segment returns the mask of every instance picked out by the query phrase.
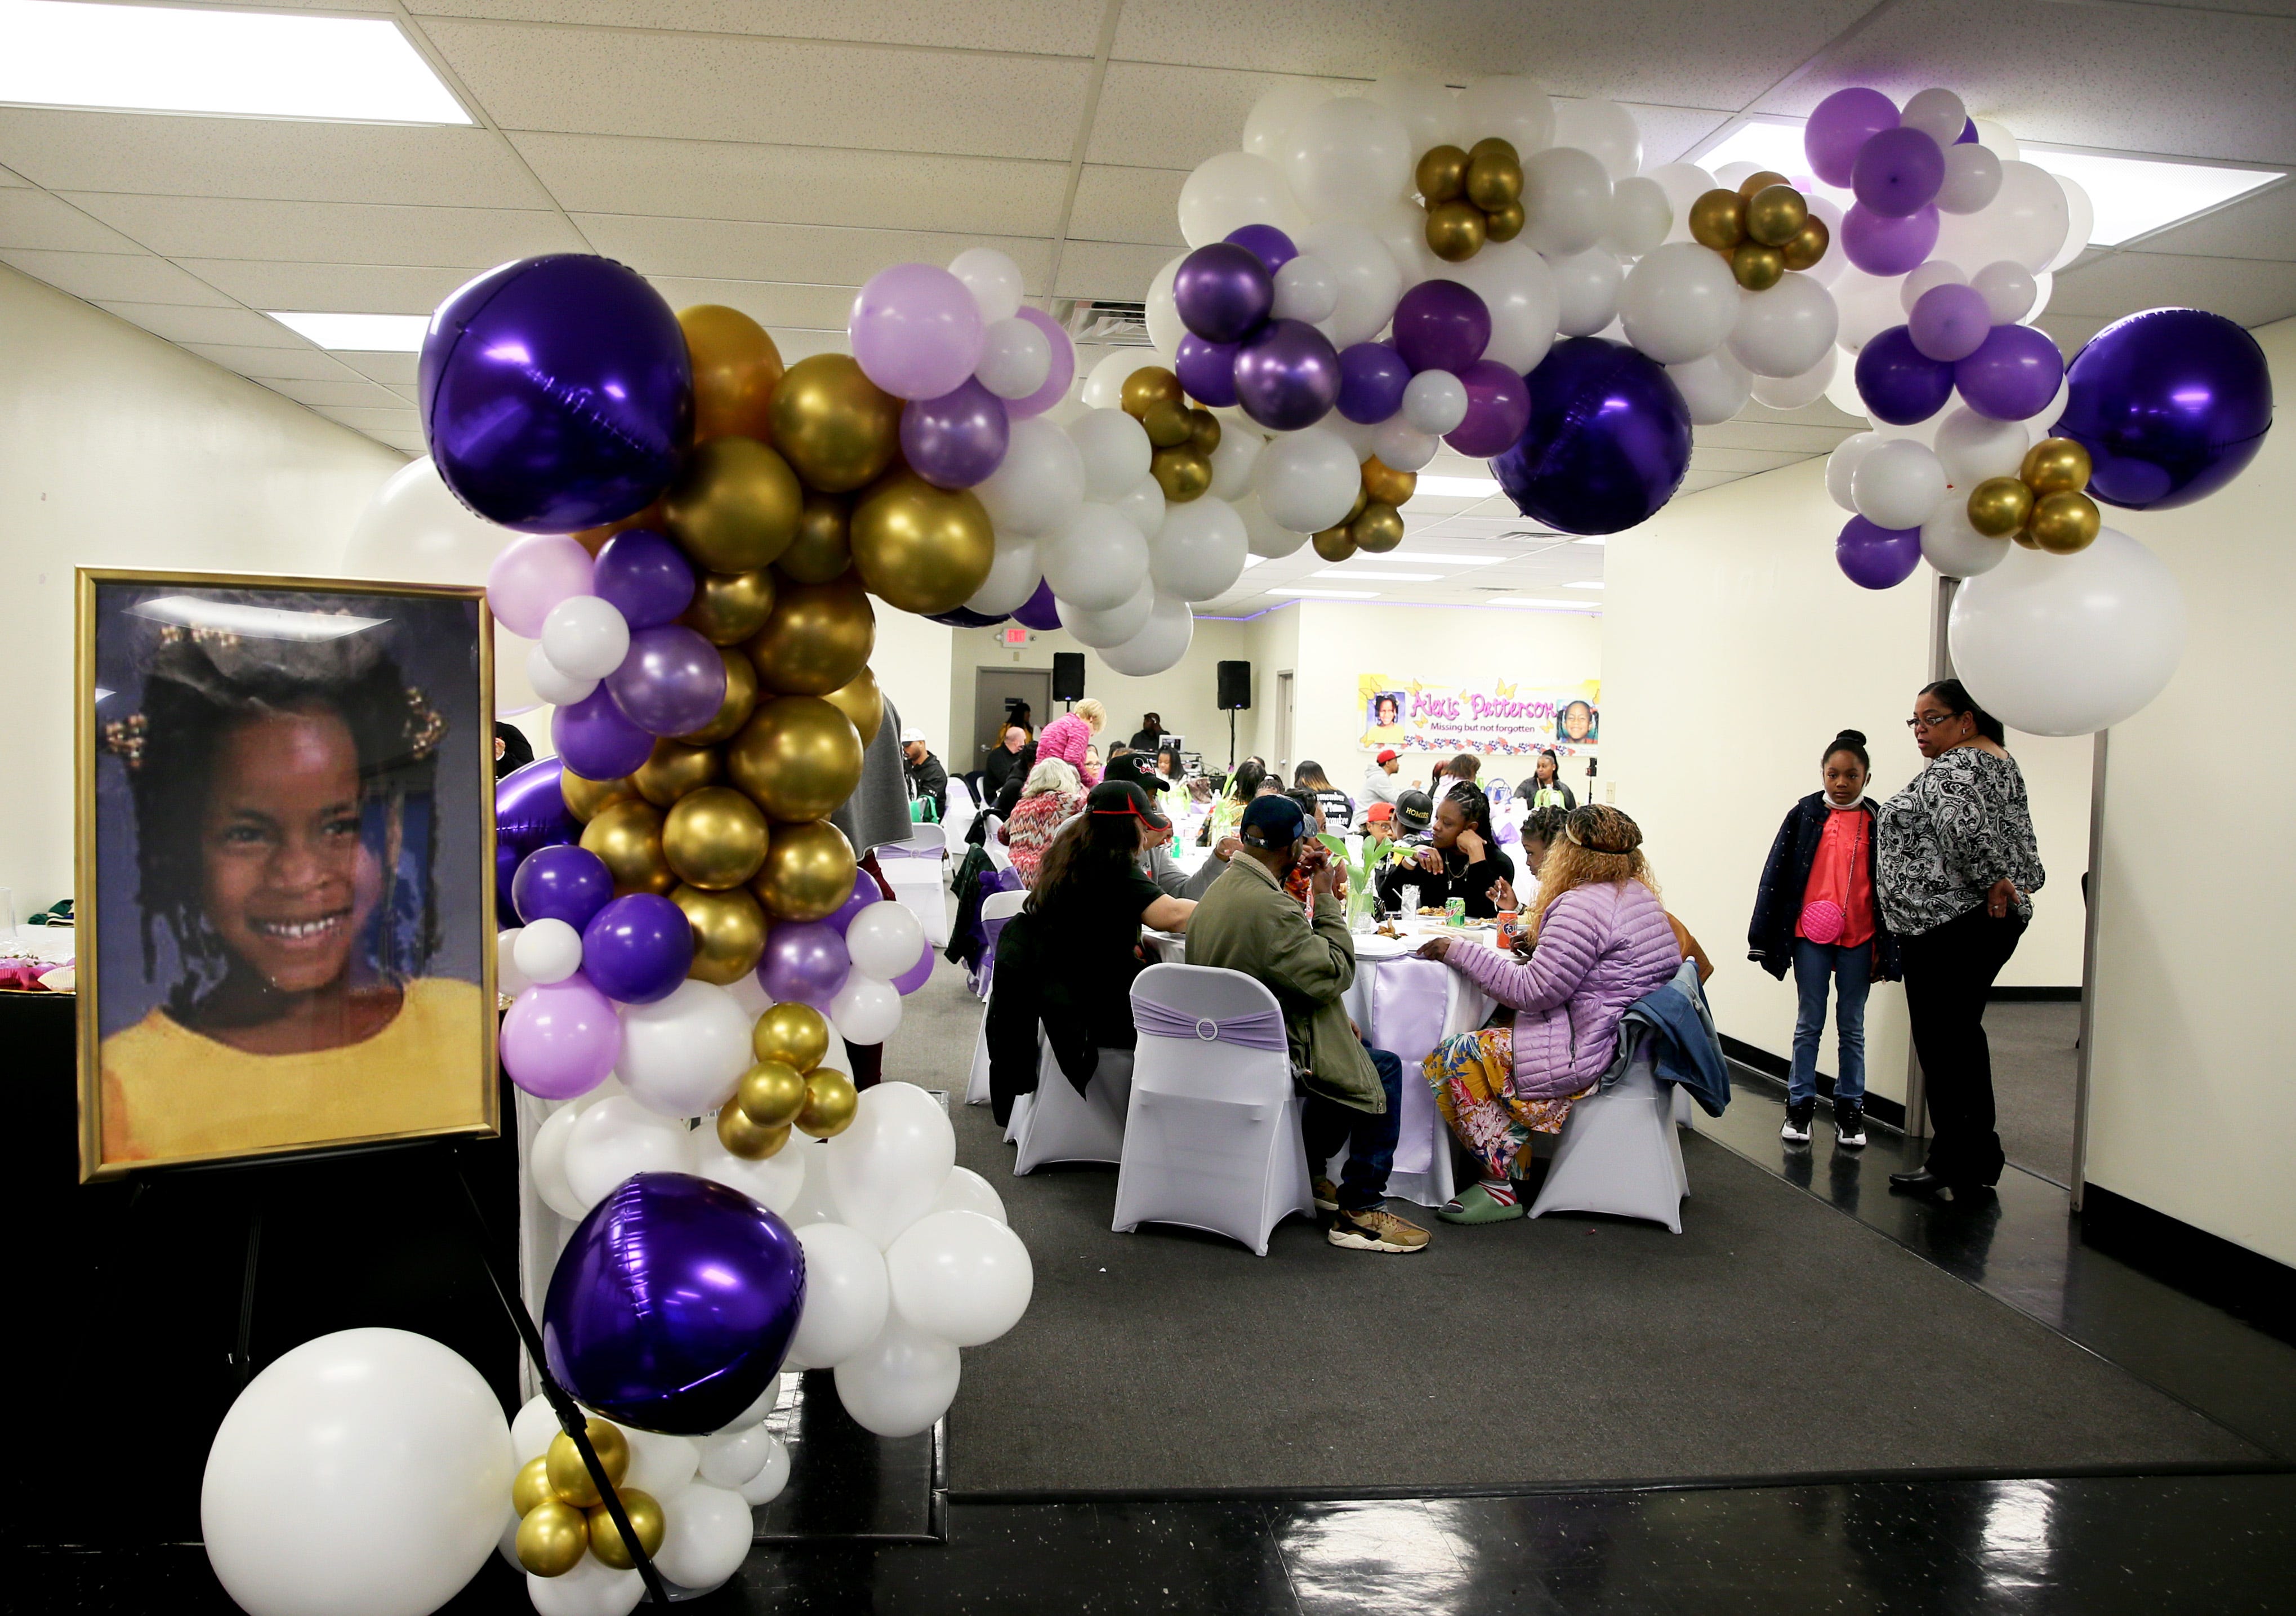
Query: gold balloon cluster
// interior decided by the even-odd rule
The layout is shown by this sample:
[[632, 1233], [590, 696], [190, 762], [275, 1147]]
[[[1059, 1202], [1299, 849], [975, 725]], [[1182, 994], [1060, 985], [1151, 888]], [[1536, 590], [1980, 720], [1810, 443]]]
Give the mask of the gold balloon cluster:
[[[521, 1520], [514, 1538], [521, 1565], [534, 1575], [552, 1579], [573, 1571], [586, 1553], [613, 1570], [632, 1571], [636, 1564], [572, 1439], [562, 1431], [553, 1436], [545, 1453], [522, 1464], [512, 1481], [512, 1505]], [[649, 1493], [621, 1486], [632, 1459], [627, 1439], [619, 1427], [594, 1415], [586, 1421], [586, 1433], [641, 1546], [650, 1558], [659, 1551], [667, 1529], [662, 1506]]]
[[1394, 471], [1374, 455], [1363, 461], [1358, 493], [1349, 513], [1340, 523], [1314, 534], [1311, 540], [1317, 555], [1332, 562], [1342, 562], [1358, 553], [1383, 554], [1396, 549], [1406, 534], [1399, 507], [1415, 493], [1416, 473]]
[[828, 1051], [830, 1025], [816, 1009], [800, 1003], [784, 1002], [769, 1007], [753, 1026], [752, 1051], [755, 1061], [718, 1114], [716, 1132], [728, 1153], [748, 1160], [762, 1160], [776, 1154], [787, 1142], [792, 1128], [824, 1140], [842, 1132], [854, 1120], [858, 1093], [846, 1073], [819, 1065]]
[[1830, 231], [1823, 219], [1811, 212], [1805, 197], [1776, 172], [1761, 171], [1749, 176], [1735, 191], [1718, 188], [1704, 193], [1692, 203], [1686, 222], [1693, 240], [1726, 257], [1740, 286], [1758, 293], [1777, 284], [1786, 272], [1807, 270], [1821, 260], [1830, 245]]
[[1210, 454], [1220, 446], [1222, 430], [1218, 420], [1206, 408], [1189, 406], [1176, 373], [1162, 366], [1145, 366], [1133, 372], [1123, 383], [1120, 400], [1122, 409], [1140, 422], [1152, 445], [1151, 472], [1169, 504], [1189, 503], [1207, 493], [1211, 482]]
[[1988, 479], [1972, 489], [1967, 504], [1968, 523], [1979, 533], [2058, 554], [2072, 554], [2093, 544], [2101, 528], [2101, 512], [2085, 490], [2093, 471], [2090, 455], [2078, 440], [2051, 437], [2034, 446], [2027, 454], [2016, 476]]
[[1415, 182], [1426, 212], [1424, 234], [1429, 249], [1446, 262], [1460, 262], [1474, 257], [1487, 242], [1510, 242], [1524, 228], [1523, 172], [1517, 148], [1505, 139], [1490, 136], [1464, 150], [1451, 144], [1437, 145], [1422, 155], [1415, 168]]

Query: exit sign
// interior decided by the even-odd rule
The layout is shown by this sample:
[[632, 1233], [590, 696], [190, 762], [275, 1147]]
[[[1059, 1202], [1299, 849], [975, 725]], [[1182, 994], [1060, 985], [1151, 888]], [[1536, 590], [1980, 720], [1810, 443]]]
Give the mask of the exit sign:
[[1010, 647], [1026, 646], [1030, 641], [1030, 632], [1026, 627], [1016, 625], [1008, 625], [1001, 630], [1001, 644]]

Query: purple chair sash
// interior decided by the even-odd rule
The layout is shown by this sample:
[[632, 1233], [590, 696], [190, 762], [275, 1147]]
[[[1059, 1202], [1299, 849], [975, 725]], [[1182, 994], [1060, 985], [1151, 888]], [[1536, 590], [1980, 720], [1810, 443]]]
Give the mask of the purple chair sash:
[[890, 842], [878, 845], [873, 850], [881, 862], [888, 858], [919, 858], [939, 860], [944, 857], [946, 849], [928, 849], [914, 847], [904, 842]]
[[1132, 1002], [1136, 1030], [1152, 1036], [1172, 1038], [1193, 1038], [1206, 1042], [1222, 1042], [1269, 1052], [1288, 1052], [1288, 1041], [1282, 1017], [1277, 1011], [1260, 1011], [1222, 1019], [1196, 1017], [1136, 995]]

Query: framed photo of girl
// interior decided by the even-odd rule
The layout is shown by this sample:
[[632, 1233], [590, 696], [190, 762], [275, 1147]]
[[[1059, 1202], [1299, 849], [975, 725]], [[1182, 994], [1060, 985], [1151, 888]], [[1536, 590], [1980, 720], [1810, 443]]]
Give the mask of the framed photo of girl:
[[76, 807], [79, 1123], [83, 1180], [144, 1169], [497, 1130], [490, 639], [480, 588], [80, 569], [78, 574]]

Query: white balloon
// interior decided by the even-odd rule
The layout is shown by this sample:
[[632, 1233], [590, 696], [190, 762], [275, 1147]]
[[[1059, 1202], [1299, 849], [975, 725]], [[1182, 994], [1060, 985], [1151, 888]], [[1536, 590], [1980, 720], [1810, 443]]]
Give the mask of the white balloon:
[[653, 1559], [665, 1578], [679, 1586], [698, 1590], [712, 1589], [730, 1579], [745, 1559], [754, 1538], [755, 1525], [749, 1505], [739, 1492], [712, 1485], [695, 1484], [679, 1493], [675, 1509], [664, 1509], [664, 1535]]
[[347, 1612], [357, 1616], [429, 1616], [474, 1576], [497, 1545], [504, 1500], [517, 1466], [508, 1424], [481, 1374], [440, 1343], [404, 1331], [365, 1327], [324, 1335], [293, 1349], [261, 1370], [232, 1403], [208, 1452], [201, 1498], [201, 1531], [211, 1566], [227, 1595], [250, 1616], [311, 1616], [311, 1612]]
[[1947, 144], [1945, 147], [1944, 176], [1935, 202], [1943, 214], [1956, 216], [1974, 215], [1992, 204], [2002, 185], [2002, 158], [1980, 144]]
[[1676, 162], [1653, 167], [1645, 176], [1660, 187], [1669, 204], [1669, 226], [1661, 241], [1669, 242], [1691, 241], [1688, 216], [1691, 206], [1705, 192], [1717, 188], [1714, 176], [1709, 170], [1689, 162]]
[[1033, 1270], [1026, 1246], [1004, 1224], [972, 1210], [929, 1212], [904, 1232], [885, 1252], [893, 1317], [908, 1326], [960, 1347], [984, 1345], [1008, 1332], [1025, 1313], [1033, 1288]]
[[1900, 123], [1926, 134], [1942, 148], [1948, 148], [1959, 140], [1967, 121], [1966, 107], [1960, 97], [1949, 90], [1933, 87], [1919, 91], [1906, 101], [1900, 112]]
[[1830, 347], [1816, 364], [1797, 376], [1783, 378], [1755, 376], [1751, 391], [1755, 401], [1769, 408], [1783, 411], [1800, 410], [1823, 397], [1835, 374], [1839, 350]]
[[1416, 472], [1431, 462], [1439, 447], [1439, 438], [1419, 431], [1398, 414], [1380, 425], [1374, 439], [1374, 453], [1391, 471]]
[[[796, 1197], [782, 1215], [793, 1230], [821, 1222], [835, 1222], [837, 1214], [826, 1174], [826, 1143], [792, 1135], [783, 1153], [800, 1155], [805, 1163], [802, 1182]], [[840, 1055], [844, 1048], [840, 1038], [833, 1047], [832, 1057]], [[834, 1068], [840, 1070], [849, 1070], [849, 1055], [842, 1055], [847, 1063]], [[793, 1358], [788, 1367], [806, 1366]]]
[[565, 1174], [565, 1147], [579, 1112], [571, 1103], [557, 1106], [537, 1128], [527, 1155], [529, 1172], [537, 1192], [554, 1212], [570, 1220], [578, 1220], [589, 1208], [574, 1194]]
[[966, 603], [968, 609], [990, 616], [1004, 616], [1026, 603], [1034, 594], [1042, 579], [1042, 568], [1036, 544], [1023, 539], [1006, 540], [1000, 533], [996, 543], [990, 572]]
[[753, 1477], [767, 1460], [775, 1440], [761, 1423], [745, 1423], [700, 1440], [699, 1480], [711, 1488], [738, 1489]]
[[1103, 501], [1130, 522], [1144, 539], [1153, 540], [1162, 529], [1168, 504], [1160, 485], [1152, 474], [1143, 477], [1125, 492]]
[[892, 901], [881, 901], [865, 906], [852, 916], [846, 931], [846, 940], [852, 964], [858, 972], [890, 981], [916, 965], [926, 940], [922, 923], [906, 905]]
[[876, 1339], [836, 1367], [835, 1378], [840, 1403], [856, 1422], [880, 1436], [893, 1438], [916, 1435], [931, 1428], [947, 1411], [956, 1393], [961, 1374], [961, 1355], [955, 1346], [890, 1321]]
[[1103, 611], [1087, 611], [1055, 596], [1054, 603], [1062, 628], [1082, 644], [1096, 650], [1117, 646], [1135, 636], [1145, 626], [1157, 596], [1153, 581], [1144, 578], [1132, 598], [1118, 607]]
[[1829, 455], [1826, 467], [1826, 484], [1829, 496], [1842, 509], [1854, 513], [1857, 510], [1852, 495], [1853, 480], [1858, 464], [1865, 455], [1883, 440], [1876, 432], [1864, 431], [1843, 439]]
[[1772, 377], [1800, 376], [1809, 370], [1834, 348], [1839, 331], [1839, 311], [1828, 289], [1803, 274], [1789, 273], [1764, 292], [1741, 291], [1741, 310], [1727, 343], [1731, 352], [1753, 373]]
[[1275, 150], [1294, 198], [1310, 219], [1363, 219], [1410, 193], [1416, 152], [1402, 120], [1379, 103], [1363, 96], [1344, 96], [1311, 106], [1292, 121]]
[[1601, 244], [1606, 250], [1622, 258], [1637, 258], [1668, 241], [1676, 212], [1665, 186], [1654, 177], [1631, 176], [1615, 178], [1610, 217]]
[[1193, 640], [1193, 617], [1187, 602], [1160, 595], [1143, 629], [1129, 641], [1098, 652], [1102, 661], [1114, 672], [1128, 677], [1145, 677], [1168, 671], [1184, 658]]
[[1147, 544], [1133, 524], [1108, 504], [1086, 501], [1066, 532], [1040, 544], [1038, 554], [1044, 575], [1057, 597], [1088, 611], [1107, 611], [1129, 599], [1146, 578], [1149, 561]]
[[1280, 168], [1267, 157], [1232, 150], [1217, 154], [1198, 166], [1183, 185], [1177, 206], [1178, 220], [1184, 239], [1193, 248], [1220, 241], [1247, 223], [1268, 223], [1291, 234], [1306, 221]]
[[1535, 369], [1554, 342], [1561, 319], [1561, 297], [1554, 273], [1545, 258], [1521, 240], [1488, 244], [1470, 260], [1444, 267], [1444, 277], [1467, 286], [1482, 298], [1492, 320], [1492, 334], [1482, 356], [1521, 374]]
[[1152, 278], [1144, 299], [1144, 321], [1152, 345], [1168, 361], [1177, 355], [1180, 340], [1188, 333], [1177, 308], [1174, 289], [1177, 270], [1187, 256], [1185, 252], [1169, 259]]
[[1234, 502], [1235, 509], [1245, 523], [1248, 546], [1253, 554], [1267, 559], [1278, 559], [1292, 554], [1308, 543], [1310, 536], [1307, 531], [1292, 529], [1276, 523], [1267, 513], [1257, 492], [1248, 492]]
[[1725, 347], [1695, 360], [1665, 368], [1682, 396], [1693, 425], [1712, 425], [1729, 420], [1743, 408], [1751, 396], [1752, 378], [1746, 367]]
[[632, 1175], [650, 1171], [689, 1171], [693, 1160], [693, 1141], [683, 1120], [651, 1112], [626, 1094], [582, 1109], [567, 1133], [563, 1153], [564, 1178], [575, 1202], [586, 1211]]
[[1342, 349], [1372, 339], [1389, 321], [1404, 288], [1404, 276], [1378, 232], [1359, 222], [1336, 220], [1310, 225], [1295, 241], [1303, 257], [1310, 255], [1332, 274], [1335, 293], [1333, 305], [1321, 319], [1329, 322], [1327, 333], [1335, 347]]
[[1714, 175], [1716, 185], [1719, 188], [1734, 190], [1755, 173], [1760, 171], [1759, 165], [1749, 160], [1740, 160], [1726, 164], [1716, 169]]
[[1276, 317], [1300, 320], [1312, 324], [1330, 317], [1336, 311], [1340, 289], [1336, 272], [1319, 257], [1304, 251], [1284, 263], [1274, 276], [1273, 315]]
[[721, 1429], [719, 1434], [725, 1434], [758, 1425], [765, 1421], [778, 1408], [786, 1377], [777, 1373], [749, 1407]]
[[634, 1102], [662, 1116], [682, 1118], [714, 1115], [730, 1096], [750, 1062], [751, 1020], [724, 988], [689, 977], [665, 997], [652, 1004], [622, 1005], [623, 1039], [616, 1070]]
[[1254, 471], [1253, 488], [1268, 517], [1280, 526], [1303, 533], [1316, 532], [1345, 519], [1361, 486], [1361, 466], [1344, 439], [1319, 425], [1275, 438], [1260, 454]]
[[2030, 444], [2023, 423], [1996, 421], [1964, 406], [1949, 409], [1936, 431], [1932, 447], [1948, 483], [1964, 496], [1978, 484], [1992, 477], [2015, 475]]
[[498, 994], [513, 999], [531, 983], [518, 969], [515, 959], [515, 945], [521, 928], [513, 927], [497, 932], [496, 945]]
[[550, 660], [545, 647], [539, 642], [531, 643], [524, 660], [529, 685], [540, 701], [555, 705], [570, 705], [586, 699], [597, 686], [598, 677], [576, 677], [562, 672]]
[[1249, 546], [1243, 521], [1227, 502], [1209, 494], [1169, 507], [1160, 537], [1151, 546], [1150, 578], [1158, 594], [1192, 602], [1212, 600], [1234, 587], [1244, 569]]
[[2068, 267], [2087, 249], [2095, 224], [2094, 203], [2087, 190], [2075, 180], [2063, 175], [2053, 175], [2067, 198], [2069, 221], [2063, 244], [2045, 268], [2053, 271]]
[[1971, 119], [1975, 127], [1978, 144], [1993, 152], [2005, 161], [2016, 160], [2021, 155], [2021, 144], [2001, 124], [1986, 119], [1975, 118]]
[[832, 1367], [867, 1345], [882, 1328], [888, 1313], [890, 1292], [884, 1260], [878, 1246], [857, 1230], [836, 1222], [811, 1222], [796, 1229], [806, 1257], [806, 1293], [800, 1322], [791, 1341], [791, 1356], [813, 1367]]
[[1711, 353], [1727, 339], [1739, 316], [1738, 287], [1729, 265], [1715, 251], [1693, 242], [1664, 244], [1641, 259], [1627, 275], [1620, 301], [1620, 316], [1629, 341], [1644, 355], [1662, 365], [1682, 364]]
[[577, 595], [558, 603], [545, 618], [539, 643], [551, 665], [570, 678], [600, 679], [615, 671], [628, 652], [629, 628], [619, 610], [596, 595]]
[[538, 1394], [524, 1403], [510, 1424], [514, 1463], [520, 1464], [545, 1455], [549, 1442], [561, 1428], [545, 1396]]
[[1948, 643], [1955, 668], [1979, 701], [2010, 726], [2038, 735], [2075, 735], [2106, 728], [2134, 715], [2162, 692], [2177, 669], [2186, 639], [2185, 606], [2176, 576], [2150, 550], [2123, 532], [2104, 527], [2088, 548], [2064, 557], [2013, 546], [2002, 563], [1957, 591], [1948, 620]]
[[[1127, 492], [1149, 473], [1152, 448], [1141, 424], [1133, 417], [1116, 406], [1096, 406], [1065, 428], [1079, 453], [1085, 477], [1086, 498], [1111, 499]], [[1128, 357], [1132, 370], [1140, 367]]]
[[827, 1013], [850, 1043], [877, 1045], [884, 1043], [898, 1029], [902, 1017], [901, 996], [890, 981], [854, 972], [832, 998]]
[[1996, 325], [2021, 322], [2038, 307], [2038, 286], [2035, 275], [2020, 264], [2005, 259], [1987, 264], [1974, 274], [1970, 283], [1986, 298], [1989, 316]]
[[983, 323], [990, 325], [1016, 317], [1025, 290], [1022, 275], [1016, 263], [1004, 252], [988, 247], [974, 247], [960, 252], [947, 265], [948, 271], [965, 285], [978, 305]]
[[1439, 275], [1447, 275], [1450, 269], [1427, 248], [1424, 233], [1425, 213], [1420, 206], [1406, 201], [1398, 201], [1366, 224], [1383, 246], [1398, 271], [1398, 288], [1405, 289]]
[[1464, 384], [1449, 372], [1429, 370], [1414, 374], [1405, 389], [1400, 414], [1403, 419], [1416, 430], [1439, 437], [1455, 430], [1464, 419], [1469, 401]]
[[564, 920], [546, 918], [528, 923], [521, 931], [515, 947], [515, 957], [521, 972], [532, 982], [546, 985], [563, 981], [580, 967], [583, 946], [581, 934]]
[[1043, 387], [1048, 378], [1052, 353], [1050, 342], [1042, 330], [1029, 322], [1016, 317], [996, 322], [985, 329], [983, 357], [975, 370], [975, 376], [988, 390], [1004, 399], [1024, 399]]
[[912, 1084], [890, 1081], [862, 1091], [852, 1123], [829, 1144], [827, 1168], [832, 1192], [842, 1220], [871, 1239], [881, 1251], [931, 1204], [955, 1158], [955, 1135], [947, 1116], [931, 1095]]
[[[1812, 193], [1805, 197], [1810, 213], [1823, 220], [1834, 241], [1839, 241], [1844, 210], [1825, 195]], [[1822, 283], [1831, 286], [1842, 273], [1850, 267], [1845, 252], [1829, 250], [1807, 273]]]
[[1940, 258], [1931, 258], [1904, 275], [1897, 283], [1899, 307], [1908, 316], [1923, 294], [1941, 285], [1967, 283], [1968, 278], [1956, 265]]
[[1559, 298], [1558, 330], [1564, 336], [1588, 336], [1605, 328], [1616, 316], [1618, 299], [1625, 271], [1617, 258], [1602, 247], [1549, 261]]
[[1457, 94], [1437, 78], [1423, 75], [1392, 74], [1377, 78], [1365, 94], [1394, 114], [1404, 123], [1414, 153], [1422, 153], [1439, 144], [1467, 145]]
[[2031, 324], [2046, 310], [2054, 288], [2054, 272], [2045, 270], [2035, 275], [2034, 306], [2018, 320], [2019, 324]]
[[1912, 438], [1884, 440], [1869, 450], [1857, 463], [1851, 480], [1852, 497], [1858, 513], [1882, 528], [1903, 530], [1922, 526], [1947, 497], [1946, 477], [1934, 452]]
[[1636, 120], [1627, 109], [1605, 99], [1560, 103], [1554, 105], [1554, 144], [1559, 147], [1580, 149], [1596, 157], [1613, 181], [1635, 176], [1641, 166], [1642, 144]]
[[953, 1168], [930, 1212], [961, 1210], [979, 1213], [1002, 1224], [1009, 1221], [1002, 1201], [988, 1180], [971, 1169], [960, 1166]]
[[621, 1428], [632, 1450], [627, 1484], [649, 1494], [666, 1505], [685, 1491], [698, 1471], [699, 1446], [695, 1441], [682, 1436], [648, 1431], [624, 1423]]
[[1933, 450], [1937, 435], [1944, 422], [1961, 404], [1958, 393], [1949, 392], [1947, 403], [1924, 421], [1909, 423], [1895, 423], [1874, 421], [1873, 429], [1876, 436], [1885, 441], [1909, 440]]
[[766, 1463], [755, 1475], [739, 1489], [744, 1502], [754, 1508], [774, 1502], [787, 1486], [791, 1470], [791, 1457], [787, 1447], [779, 1439], [768, 1437], [772, 1445]]
[[2065, 191], [2047, 171], [2030, 163], [2004, 160], [1998, 194], [1981, 210], [1966, 215], [1944, 214], [1933, 254], [1960, 263], [1985, 264], [2005, 258], [2038, 273], [2048, 267], [2066, 241], [2070, 222], [2070, 206]]
[[1318, 429], [1328, 431], [1343, 439], [1358, 464], [1374, 454], [1379, 429], [1376, 425], [1354, 422], [1334, 409], [1317, 422]]
[[1966, 578], [1988, 571], [2005, 560], [2014, 546], [2008, 538], [1989, 537], [1977, 532], [1967, 521], [1967, 498], [1956, 495], [1945, 500], [1922, 526], [1921, 548], [1923, 559], [1941, 576]]
[[1209, 491], [1212, 496], [1233, 502], [1249, 491], [1253, 467], [1267, 440], [1255, 430], [1247, 430], [1224, 422], [1219, 444], [1210, 453], [1211, 480]]
[[1088, 409], [1119, 409], [1122, 385], [1133, 372], [1150, 362], [1136, 348], [1119, 348], [1102, 357], [1085, 376], [1078, 391], [1081, 401]]
[[529, 1598], [538, 1616], [628, 1616], [645, 1595], [642, 1579], [635, 1570], [620, 1571], [608, 1567], [587, 1554], [572, 1569], [554, 1579], [528, 1574], [525, 1579]]
[[2054, 424], [2062, 418], [2068, 406], [2070, 383], [2069, 379], [2061, 381], [2057, 390], [2047, 406], [2021, 424], [2026, 428], [2031, 443], [2037, 444], [2048, 436]]
[[353, 525], [338, 573], [348, 578], [483, 586], [495, 556], [524, 535], [487, 521], [464, 506], [446, 486], [427, 455], [401, 467], [385, 482]]
[[1518, 76], [1496, 76], [1480, 79], [1467, 86], [1460, 99], [1460, 127], [1477, 139], [1496, 136], [1511, 142], [1521, 159], [1526, 160], [1554, 144], [1556, 119], [1554, 103], [1534, 79]]
[[1529, 246], [1551, 258], [1574, 254], [1595, 246], [1608, 225], [1612, 198], [1611, 178], [1601, 160], [1571, 146], [1555, 146], [1522, 157], [1523, 185], [1521, 201], [1526, 220], [1521, 238]]
[[1887, 328], [1906, 323], [1896, 277], [1874, 277], [1852, 267], [1844, 267], [1828, 288], [1837, 310], [1837, 342], [1845, 350], [1854, 355]]
[[1828, 383], [1825, 391], [1827, 401], [1841, 413], [1855, 421], [1868, 421], [1865, 414], [1865, 405], [1855, 381], [1854, 351], [1843, 343], [1840, 349], [1842, 358], [1837, 365], [1834, 375]]
[[728, 1185], [780, 1215], [794, 1204], [803, 1185], [808, 1155], [795, 1135], [774, 1156], [754, 1161], [734, 1155], [725, 1148], [713, 1126], [707, 1126], [692, 1131], [696, 1175]]
[[1280, 83], [1264, 93], [1254, 104], [1245, 120], [1241, 144], [1244, 152], [1265, 158], [1276, 158], [1292, 125], [1309, 110], [1333, 97], [1333, 89], [1320, 82], [1293, 82]]

